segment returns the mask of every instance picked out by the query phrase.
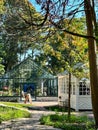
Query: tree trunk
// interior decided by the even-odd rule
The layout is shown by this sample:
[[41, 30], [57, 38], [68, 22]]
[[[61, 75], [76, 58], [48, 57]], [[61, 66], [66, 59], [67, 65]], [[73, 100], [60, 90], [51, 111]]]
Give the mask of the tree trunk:
[[[98, 126], [98, 77], [97, 70], [96, 59], [95, 46], [95, 42], [93, 38], [88, 38], [88, 48], [89, 58], [90, 74], [91, 89], [92, 103], [93, 110], [96, 126], [97, 128]], [[93, 30], [94, 31], [93, 23], [94, 19], [92, 17], [91, 13], [91, 9], [90, 4], [91, 6], [90, 0], [84, 0], [84, 4], [86, 17], [87, 28], [87, 32], [88, 36], [93, 36], [94, 34]]]

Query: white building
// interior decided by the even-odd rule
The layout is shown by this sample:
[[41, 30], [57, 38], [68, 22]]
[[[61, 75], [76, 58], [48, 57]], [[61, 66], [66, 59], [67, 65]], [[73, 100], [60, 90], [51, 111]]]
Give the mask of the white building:
[[[90, 87], [90, 83], [88, 79], [84, 78], [80, 80], [74, 76], [72, 74], [71, 77], [71, 103], [70, 101], [71, 108], [75, 109], [76, 111], [83, 110], [90, 110], [92, 109], [91, 96]], [[64, 106], [68, 106], [68, 94], [69, 80], [69, 76], [66, 72], [65, 74], [58, 75], [58, 101], [59, 105]]]

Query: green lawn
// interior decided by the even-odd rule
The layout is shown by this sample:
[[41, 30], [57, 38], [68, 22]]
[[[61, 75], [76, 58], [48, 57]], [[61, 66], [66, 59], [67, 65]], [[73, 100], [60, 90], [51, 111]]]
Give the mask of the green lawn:
[[15, 103], [11, 102], [0, 102], [0, 104], [3, 104], [9, 106], [20, 108], [26, 108], [26, 109], [31, 106], [33, 106], [31, 104], [27, 104], [17, 103], [13, 102]]
[[27, 110], [28, 107], [32, 105], [26, 104], [15, 103], [9, 102], [0, 102], [0, 104], [3, 104], [7, 106], [0, 106], [0, 124], [2, 121], [11, 120], [9, 119], [23, 118], [27, 118], [31, 116], [31, 115]]

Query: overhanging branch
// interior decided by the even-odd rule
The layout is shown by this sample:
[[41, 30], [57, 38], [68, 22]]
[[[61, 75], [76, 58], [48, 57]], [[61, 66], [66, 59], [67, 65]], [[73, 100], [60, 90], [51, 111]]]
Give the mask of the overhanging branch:
[[64, 28], [64, 30], [62, 27], [50, 20], [51, 23], [57, 28], [69, 34], [80, 37], [88, 39], [89, 38], [93, 38], [95, 40], [97, 39], [93, 36], [89, 36], [80, 34], [73, 32], [70, 31]]

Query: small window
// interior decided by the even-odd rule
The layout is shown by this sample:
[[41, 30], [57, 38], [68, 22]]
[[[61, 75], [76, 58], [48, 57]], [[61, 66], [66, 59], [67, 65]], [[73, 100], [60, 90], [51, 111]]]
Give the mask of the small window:
[[66, 91], [66, 87], [65, 89], [66, 85], [65, 87], [65, 82], [64, 78], [62, 78], [61, 83], [61, 93], [65, 93]]
[[80, 82], [79, 87], [79, 95], [90, 95], [90, 88], [87, 87], [85, 82]]
[[69, 85], [67, 80], [66, 84], [67, 83], [66, 93], [68, 94], [69, 92]]

